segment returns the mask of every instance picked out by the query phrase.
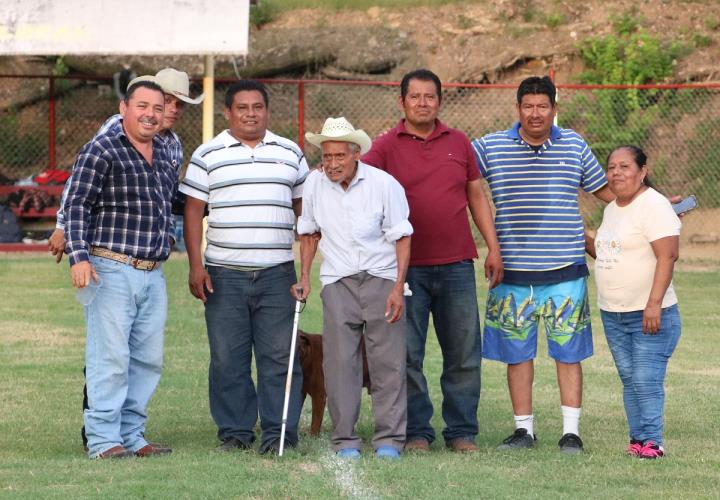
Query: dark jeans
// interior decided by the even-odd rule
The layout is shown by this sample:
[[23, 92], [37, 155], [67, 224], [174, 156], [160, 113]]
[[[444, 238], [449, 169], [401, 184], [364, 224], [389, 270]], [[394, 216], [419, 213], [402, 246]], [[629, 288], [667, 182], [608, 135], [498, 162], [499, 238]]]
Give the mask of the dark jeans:
[[[287, 263], [257, 271], [240, 271], [214, 266], [208, 267], [214, 290], [208, 297], [205, 312], [211, 356], [209, 372], [209, 388], [210, 410], [218, 429], [218, 437], [222, 440], [234, 437], [249, 445], [255, 440], [254, 428], [259, 414], [262, 433], [260, 451], [264, 452], [280, 438], [286, 376], [288, 368], [295, 302], [290, 293], [290, 286], [296, 282], [294, 263]], [[298, 441], [298, 425], [302, 403], [301, 398], [302, 374], [296, 351], [286, 434], [286, 444], [293, 447]], [[253, 348], [255, 353], [257, 373], [257, 392], [251, 376]]]
[[408, 417], [407, 441], [423, 438], [431, 442], [435, 439], [435, 433], [430, 423], [433, 412], [423, 368], [429, 319], [431, 313], [443, 358], [443, 368], [440, 382], [443, 396], [442, 415], [446, 425], [442, 435], [447, 442], [460, 438], [473, 440], [478, 432], [477, 411], [480, 394], [481, 341], [474, 268], [472, 261], [468, 260], [450, 264], [434, 266], [411, 266], [408, 271], [407, 279], [413, 295], [406, 298], [408, 331], [407, 336]]

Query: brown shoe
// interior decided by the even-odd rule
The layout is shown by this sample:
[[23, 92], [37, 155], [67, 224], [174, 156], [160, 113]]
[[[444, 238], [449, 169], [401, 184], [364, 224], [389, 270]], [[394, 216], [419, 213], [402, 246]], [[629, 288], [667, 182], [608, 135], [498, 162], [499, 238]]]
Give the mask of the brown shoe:
[[156, 456], [170, 454], [172, 451], [172, 449], [166, 446], [153, 443], [149, 443], [135, 452], [135, 456], [141, 457]]
[[430, 444], [426, 439], [422, 438], [416, 438], [407, 442], [404, 447], [404, 450], [410, 452], [426, 453], [430, 451]]
[[133, 456], [133, 453], [120, 445], [117, 445], [113, 447], [98, 454], [95, 458], [100, 459], [114, 459], [127, 458]]
[[459, 453], [471, 453], [479, 451], [479, 449], [476, 444], [472, 441], [468, 439], [464, 438], [457, 438], [447, 443], [447, 447], [453, 451]]

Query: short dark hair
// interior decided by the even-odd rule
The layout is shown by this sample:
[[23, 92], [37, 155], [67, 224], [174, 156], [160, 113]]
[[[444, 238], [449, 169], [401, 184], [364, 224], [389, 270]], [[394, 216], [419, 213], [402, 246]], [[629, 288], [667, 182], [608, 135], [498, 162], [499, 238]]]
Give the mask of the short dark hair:
[[540, 77], [535, 76], [527, 78], [521, 82], [517, 90], [517, 103], [521, 104], [523, 96], [530, 94], [544, 94], [548, 96], [552, 105], [556, 105], [556, 88], [553, 82], [548, 76]]
[[[632, 156], [634, 161], [640, 169], [647, 167], [647, 155], [639, 146], [627, 144], [623, 144], [613, 149], [608, 155], [606, 162], [607, 166], [611, 155], [617, 151], [622, 150], [627, 150]], [[654, 188], [657, 190], [647, 174], [642, 182], [647, 186]]]
[[123, 99], [123, 101], [127, 104], [137, 89], [142, 88], [147, 88], [153, 90], [158, 91], [163, 94], [163, 100], [164, 98], [164, 92], [160, 85], [154, 82], [145, 80], [142, 80], [135, 83], [128, 88]]
[[408, 92], [409, 84], [411, 80], [430, 81], [435, 84], [439, 102], [442, 98], [442, 89], [441, 82], [438, 76], [430, 70], [424, 69], [418, 69], [404, 75], [401, 82], [401, 98], [404, 99]]
[[266, 107], [269, 106], [268, 92], [264, 84], [256, 80], [250, 79], [243, 79], [231, 84], [228, 88], [225, 95], [225, 107], [229, 109], [232, 105], [235, 94], [242, 91], [257, 91], [261, 93]]

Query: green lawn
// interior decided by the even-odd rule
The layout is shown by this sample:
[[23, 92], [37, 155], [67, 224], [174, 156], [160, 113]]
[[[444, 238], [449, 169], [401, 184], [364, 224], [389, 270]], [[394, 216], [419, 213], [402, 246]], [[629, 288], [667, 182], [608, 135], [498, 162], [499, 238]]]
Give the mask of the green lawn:
[[[56, 266], [49, 257], [1, 256], [0, 278], [4, 295], [0, 309], [0, 497], [17, 498], [73, 497], [224, 498], [372, 498], [395, 497], [438, 498], [597, 498], [684, 498], [717, 497], [720, 487], [719, 431], [720, 403], [720, 367], [718, 287], [720, 271], [678, 272], [675, 280], [683, 316], [683, 337], [668, 369], [666, 435], [668, 456], [661, 461], [645, 462], [623, 456], [626, 437], [620, 385], [594, 308], [596, 355], [585, 364], [585, 401], [581, 428], [588, 452], [578, 457], [562, 456], [555, 445], [562, 431], [554, 368], [541, 344], [535, 387], [535, 411], [539, 445], [535, 450], [513, 454], [498, 453], [493, 449], [513, 428], [503, 365], [485, 362], [479, 415], [481, 429], [478, 441], [482, 452], [467, 457], [450, 453], [437, 441], [428, 456], [405, 456], [396, 464], [375, 460], [370, 453], [358, 463], [339, 462], [328, 452], [329, 417], [325, 421], [324, 433], [318, 440], [303, 436], [300, 447], [281, 458], [260, 456], [254, 452], [218, 455], [212, 451], [217, 443], [207, 401], [208, 350], [202, 308], [186, 289], [186, 260], [175, 258], [165, 266], [171, 294], [163, 379], [150, 407], [148, 435], [154, 440], [171, 444], [176, 451], [168, 457], [119, 461], [90, 461], [82, 452], [80, 440], [84, 327], [81, 310], [69, 285], [67, 264]], [[436, 340], [429, 343], [426, 367], [436, 408], [439, 402], [439, 372], [441, 364]], [[317, 284], [301, 320], [301, 327], [311, 332], [321, 329]], [[366, 396], [359, 426], [365, 440], [371, 436], [371, 417]], [[309, 403], [301, 422], [303, 433], [309, 428]], [[439, 434], [442, 424], [438, 415], [433, 422]], [[484, 288], [479, 300], [484, 303]]]

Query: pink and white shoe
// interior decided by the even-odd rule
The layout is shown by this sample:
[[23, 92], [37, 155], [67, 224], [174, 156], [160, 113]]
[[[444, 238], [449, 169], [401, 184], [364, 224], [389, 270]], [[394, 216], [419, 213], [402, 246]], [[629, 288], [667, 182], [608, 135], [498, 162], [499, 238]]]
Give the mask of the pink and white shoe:
[[647, 441], [642, 447], [639, 453], [638, 457], [642, 459], [656, 459], [660, 458], [664, 456], [664, 450], [662, 446], [657, 445], [652, 441]]
[[631, 456], [635, 457], [639, 456], [642, 449], [643, 445], [642, 441], [631, 439], [630, 443], [626, 449], [626, 453]]

